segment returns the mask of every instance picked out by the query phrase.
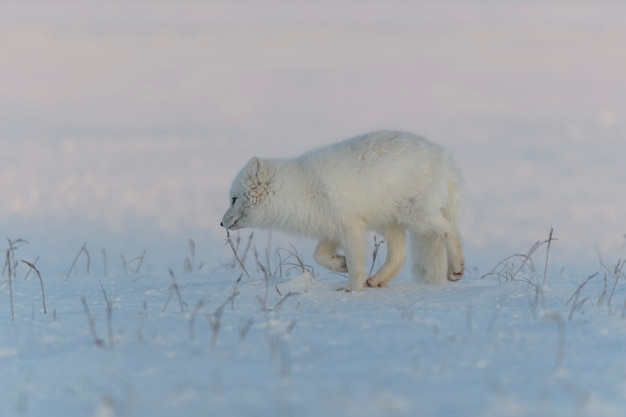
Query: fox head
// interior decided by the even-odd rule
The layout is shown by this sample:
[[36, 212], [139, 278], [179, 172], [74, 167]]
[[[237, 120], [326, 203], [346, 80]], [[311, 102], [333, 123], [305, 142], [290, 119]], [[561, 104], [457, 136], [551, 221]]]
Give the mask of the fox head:
[[227, 229], [232, 230], [248, 227], [259, 227], [262, 221], [259, 215], [260, 209], [266, 202], [269, 191], [270, 179], [269, 167], [266, 162], [254, 156], [238, 174], [232, 184], [230, 192], [230, 206], [227, 210], [222, 219], [221, 226]]

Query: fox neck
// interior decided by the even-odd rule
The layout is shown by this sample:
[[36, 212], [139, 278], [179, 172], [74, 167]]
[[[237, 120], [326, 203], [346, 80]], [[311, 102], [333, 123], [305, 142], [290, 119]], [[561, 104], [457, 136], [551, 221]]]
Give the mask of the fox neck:
[[327, 205], [327, 200], [316, 184], [317, 178], [302, 168], [294, 159], [285, 159], [281, 160], [272, 160], [272, 167], [270, 187], [266, 203], [267, 207], [261, 228], [276, 229], [292, 233], [313, 236], [325, 234], [324, 229], [329, 228], [328, 223], [323, 221], [328, 218], [323, 207]]

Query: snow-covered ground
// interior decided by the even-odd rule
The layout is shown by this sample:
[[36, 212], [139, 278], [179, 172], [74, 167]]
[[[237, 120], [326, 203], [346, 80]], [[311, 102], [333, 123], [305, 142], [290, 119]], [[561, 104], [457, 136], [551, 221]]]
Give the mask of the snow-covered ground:
[[626, 291], [621, 263], [616, 275], [612, 264], [588, 281], [583, 273], [547, 272], [544, 286], [543, 263], [546, 245], [538, 249], [530, 262], [516, 256], [482, 279], [474, 273], [458, 284], [443, 286], [417, 286], [405, 275], [388, 288], [349, 293], [335, 291], [346, 279], [305, 266], [287, 249], [266, 261], [264, 243], [246, 251], [246, 237], [240, 243], [239, 257], [244, 258], [251, 278], [242, 273], [232, 253], [217, 270], [211, 270], [189, 251], [171, 271], [150, 270], [150, 259], [125, 256], [127, 264], [91, 253], [89, 249], [71, 255], [65, 271], [44, 273], [47, 315], [43, 311], [40, 283], [33, 273], [25, 280], [28, 267], [21, 265], [12, 283], [15, 320], [10, 321], [7, 284], [2, 289], [5, 307], [1, 322], [0, 357], [1, 372], [0, 407], [3, 416], [165, 416], [174, 415], [309, 416], [332, 415], [359, 416], [471, 415], [492, 416], [622, 416], [626, 402], [626, 360], [624, 356]]
[[[64, 2], [3, 4], [0, 20], [0, 233], [15, 242], [16, 277], [9, 281], [6, 267], [0, 285], [0, 416], [261, 415], [621, 415], [626, 407], [626, 364], [621, 354], [626, 340], [624, 273], [613, 271], [618, 259], [626, 257], [626, 195], [624, 189], [626, 144], [626, 5], [622, 2], [380, 2], [322, 1], [308, 4], [275, 0], [260, 2]], [[262, 263], [277, 267], [276, 248], [287, 258], [290, 241], [314, 270], [307, 274], [286, 264], [266, 280], [251, 251], [246, 252], [250, 279], [236, 266], [219, 224], [231, 179], [250, 156], [291, 156], [322, 144], [383, 127], [418, 132], [447, 147], [466, 176], [467, 206], [462, 225], [470, 271], [461, 283], [440, 287], [417, 286], [406, 271], [388, 288], [347, 295], [334, 291], [345, 279], [314, 266], [310, 254], [312, 243], [305, 239], [256, 232], [253, 242]], [[545, 244], [534, 253], [535, 268], [516, 271], [524, 258], [515, 256], [492, 275], [479, 279], [507, 256], [526, 252], [534, 242], [546, 239], [551, 226], [555, 229], [544, 286]], [[22, 260], [37, 264], [43, 280], [48, 313], [44, 314], [39, 279]], [[188, 237], [196, 243], [192, 272], [185, 272], [184, 259], [192, 260]], [[91, 334], [88, 316], [93, 316], [97, 337]], [[244, 252], [249, 232], [243, 232], [240, 253]], [[578, 287], [595, 271], [596, 275], [576, 294]], [[170, 270], [185, 305], [181, 308]]]

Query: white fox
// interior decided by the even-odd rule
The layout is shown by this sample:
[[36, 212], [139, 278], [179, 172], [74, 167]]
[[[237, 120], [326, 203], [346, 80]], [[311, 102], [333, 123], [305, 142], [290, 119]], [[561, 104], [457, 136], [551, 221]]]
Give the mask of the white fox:
[[[363, 135], [313, 150], [293, 159], [266, 159], [252, 158], [236, 177], [230, 191], [230, 205], [220, 224], [230, 231], [247, 227], [279, 230], [319, 238], [314, 254], [315, 261], [331, 271], [349, 274], [349, 284], [346, 290], [359, 291], [365, 286], [374, 287], [384, 286], [400, 272], [405, 262], [405, 229], [409, 231], [413, 252], [413, 271], [416, 277], [433, 284], [460, 280], [464, 272], [464, 260], [461, 241], [457, 226], [462, 204], [462, 190], [459, 173], [452, 160], [442, 148], [423, 138], [406, 132], [382, 131]], [[366, 270], [367, 235], [370, 230], [382, 234], [387, 245], [387, 257], [382, 267], [368, 280]]]

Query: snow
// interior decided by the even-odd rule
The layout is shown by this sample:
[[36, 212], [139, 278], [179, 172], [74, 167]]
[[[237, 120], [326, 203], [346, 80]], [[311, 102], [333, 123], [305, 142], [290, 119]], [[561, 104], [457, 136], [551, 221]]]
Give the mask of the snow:
[[[93, 262], [88, 273], [84, 251], [71, 272], [44, 276], [48, 314], [43, 313], [39, 286], [34, 277], [22, 279], [23, 268], [13, 281], [15, 321], [11, 321], [5, 308], [0, 353], [3, 378], [0, 399], [3, 415], [220, 415], [456, 415], [461, 409], [465, 415], [621, 415], [625, 403], [624, 360], [620, 352], [626, 337], [624, 329], [626, 293], [620, 268], [616, 287], [610, 266], [585, 283], [587, 277], [549, 271], [544, 286], [541, 248], [528, 263], [519, 258], [483, 278], [472, 273], [459, 283], [442, 286], [415, 285], [405, 273], [388, 288], [349, 293], [335, 291], [347, 278], [312, 269], [287, 254], [270, 260], [271, 275], [265, 275], [249, 250], [247, 268], [250, 278], [225, 256], [225, 264], [209, 272], [200, 258], [188, 263], [187, 271], [150, 271], [147, 258], [135, 273], [116, 262], [107, 267], [107, 274], [94, 272], [103, 261]], [[90, 331], [89, 318], [94, 319], [94, 332]]]
[[[624, 274], [615, 264], [625, 257], [624, 118], [626, 11], [621, 1], [585, 2], [382, 2], [322, 1], [309, 4], [273, 0], [262, 2], [72, 2], [4, 4], [0, 22], [0, 232], [17, 244], [13, 279], [5, 268], [0, 283], [0, 416], [341, 415], [621, 416], [626, 408]], [[268, 250], [272, 274], [266, 279], [251, 250], [246, 255], [247, 276], [239, 268], [219, 226], [232, 177], [251, 156], [289, 156], [360, 133], [382, 128], [403, 129], [424, 135], [448, 149], [464, 173], [468, 199], [462, 225], [469, 270], [463, 281], [438, 288], [414, 284], [407, 269], [387, 288], [347, 294], [335, 291], [346, 279], [315, 266], [311, 254], [314, 242], [301, 238], [256, 232], [252, 241], [264, 266]], [[498, 262], [547, 238], [551, 226], [555, 232], [544, 277], [546, 244], [516, 273], [524, 257]], [[303, 273], [292, 255], [279, 270], [276, 248], [284, 261], [295, 247], [309, 268]], [[45, 288], [46, 315], [39, 280], [24, 260], [37, 265]], [[243, 254], [249, 232], [243, 232], [239, 253]]]

